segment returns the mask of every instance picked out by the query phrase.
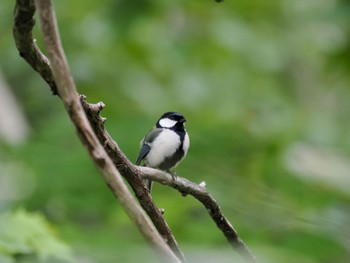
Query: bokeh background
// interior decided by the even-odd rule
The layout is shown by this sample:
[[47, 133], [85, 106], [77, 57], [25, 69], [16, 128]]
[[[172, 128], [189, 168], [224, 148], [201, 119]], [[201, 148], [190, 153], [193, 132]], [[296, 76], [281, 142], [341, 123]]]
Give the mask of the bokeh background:
[[[131, 160], [137, 157], [139, 141], [163, 112], [176, 110], [185, 115], [192, 144], [187, 157], [177, 169], [178, 174], [195, 182], [205, 181], [209, 190], [246, 243], [261, 262], [294, 262], [305, 263], [350, 262], [350, 3], [346, 0], [316, 0], [226, 1], [220, 4], [208, 0], [148, 1], [99, 1], [95, 0], [75, 1], [61, 0], [55, 2], [63, 44], [79, 91], [91, 102], [102, 101], [107, 105], [101, 116], [107, 117], [106, 128]], [[96, 263], [123, 262], [155, 262], [155, 257], [101, 179], [77, 137], [58, 98], [52, 96], [46, 84], [17, 54], [11, 32], [14, 1], [2, 1], [0, 11], [0, 262], [77, 262]], [[171, 188], [155, 185], [152, 195], [159, 206], [165, 209], [165, 216], [189, 262], [240, 262], [202, 206], [191, 197], [183, 197]], [[42, 47], [40, 35], [37, 27], [35, 33], [38, 43]]]

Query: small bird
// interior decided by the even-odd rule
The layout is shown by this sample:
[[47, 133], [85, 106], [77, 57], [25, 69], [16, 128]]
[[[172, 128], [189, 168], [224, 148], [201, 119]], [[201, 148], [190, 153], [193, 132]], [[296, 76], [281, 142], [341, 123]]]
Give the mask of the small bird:
[[[170, 169], [175, 168], [183, 159], [186, 155], [190, 144], [188, 133], [186, 132], [185, 125], [186, 120], [182, 114], [175, 112], [168, 112], [163, 114], [157, 122], [155, 127], [141, 140], [141, 149], [137, 159], [136, 164], [139, 165], [143, 161], [144, 166], [158, 169], [169, 172], [175, 177], [175, 174], [170, 172]], [[146, 184], [149, 191], [151, 191], [152, 181], [146, 179]]]

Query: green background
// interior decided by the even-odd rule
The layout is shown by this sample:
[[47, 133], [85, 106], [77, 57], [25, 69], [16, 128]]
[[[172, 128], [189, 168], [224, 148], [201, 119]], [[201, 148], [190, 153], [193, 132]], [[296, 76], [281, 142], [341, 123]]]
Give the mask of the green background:
[[[55, 2], [62, 40], [79, 92], [86, 95], [89, 102], [103, 101], [107, 106], [100, 115], [107, 117], [106, 128], [129, 158], [135, 162], [141, 139], [163, 112], [179, 110], [186, 118], [191, 144], [187, 157], [177, 169], [177, 174], [197, 183], [205, 181], [208, 190], [219, 203], [223, 211], [260, 262], [350, 262], [350, 256], [350, 34], [350, 3], [344, 0], [226, 1], [220, 4], [208, 0], [152, 1], [99, 1], [95, 0], [75, 1], [60, 0]], [[153, 262], [155, 257], [102, 180], [77, 137], [59, 99], [51, 95], [48, 87], [34, 71], [17, 55], [11, 32], [14, 1], [2, 1], [0, 9], [0, 68], [17, 99], [30, 126], [30, 134], [24, 142], [12, 144], [3, 139], [0, 143], [0, 180], [11, 180], [11, 187], [1, 182], [0, 191], [10, 188], [11, 197], [0, 199], [0, 214], [28, 212], [27, 217], [39, 216], [38, 224], [48, 224], [48, 231], [72, 250], [74, 262]], [[240, 262], [201, 204], [190, 197], [183, 197], [173, 189], [155, 184], [152, 194], [158, 206], [165, 209], [165, 217], [190, 262]], [[1, 243], [9, 242], [0, 238], [0, 253], [10, 262], [36, 262], [40, 248], [32, 245], [30, 251], [17, 249], [17, 253], [1, 249]], [[44, 48], [37, 26], [34, 31], [40, 47]], [[0, 233], [8, 226], [0, 223]]]

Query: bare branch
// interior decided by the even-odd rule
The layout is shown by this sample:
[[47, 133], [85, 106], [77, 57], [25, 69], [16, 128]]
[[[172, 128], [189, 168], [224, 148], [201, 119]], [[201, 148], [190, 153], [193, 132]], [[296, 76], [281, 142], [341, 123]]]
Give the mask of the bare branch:
[[90, 104], [85, 101], [85, 96], [81, 96], [81, 101], [84, 109], [87, 115], [96, 135], [116, 166], [132, 188], [138, 200], [160, 233], [177, 256], [184, 262], [186, 261], [184, 256], [177, 243], [175, 238], [165, 220], [161, 212], [154, 202], [143, 182], [143, 177], [137, 171], [134, 166], [121, 150], [117, 144], [108, 133], [105, 129], [104, 124], [106, 119], [100, 116], [99, 113], [102, 109], [104, 105], [101, 102], [96, 104]]
[[22, 0], [17, 0], [14, 13], [14, 21], [13, 32], [15, 43], [21, 57], [23, 57], [31, 66], [35, 71], [37, 71], [48, 84], [50, 87], [53, 95], [57, 95], [57, 89], [48, 60], [38, 47], [35, 40], [33, 39], [32, 30], [35, 24], [34, 16], [35, 8], [34, 1]]
[[63, 50], [58, 32], [55, 14], [51, 0], [38, 0], [35, 2], [40, 14], [41, 28], [49, 58], [52, 64], [52, 70], [57, 86], [57, 90], [74, 125], [82, 142], [88, 151], [95, 165], [106, 182], [120, 202], [125, 211], [138, 228], [145, 238], [147, 242], [151, 244], [164, 261], [176, 262], [180, 262], [179, 260], [166, 244], [147, 216], [144, 211], [135, 200], [125, 184], [121, 176], [97, 138], [87, 118], [83, 109], [73, 80], [68, 68], [68, 64]]
[[[141, 178], [150, 179], [155, 181], [172, 187], [178, 190], [184, 195], [188, 194], [193, 196], [205, 206], [209, 214], [218, 227], [232, 246], [247, 262], [256, 262], [255, 258], [243, 241], [240, 238], [237, 232], [231, 224], [222, 213], [220, 208], [217, 203], [204, 187], [198, 185], [184, 178], [177, 177], [177, 180], [173, 180], [171, 175], [165, 172], [159, 170], [146, 167], [135, 166], [125, 155], [116, 143], [111, 137], [105, 129], [103, 125], [103, 118], [99, 116], [99, 112], [93, 111], [97, 104], [88, 104], [82, 97], [83, 105], [91, 122], [96, 134], [105, 148], [114, 163], [132, 187], [136, 184], [133, 182], [140, 180]], [[142, 197], [146, 196], [141, 195], [140, 203], [143, 204], [146, 200]], [[145, 209], [149, 209], [146, 202], [144, 208]], [[140, 191], [140, 189], [132, 189], [136, 192]]]
[[[104, 123], [106, 119], [99, 116], [100, 111], [104, 108], [104, 103], [91, 104], [87, 103], [84, 96], [80, 96], [82, 106], [98, 139], [119, 171], [128, 182], [132, 188], [141, 205], [151, 219], [159, 232], [179, 258], [184, 262], [185, 259], [176, 242], [176, 241], [162, 215], [149, 194], [143, 183], [143, 178], [148, 178], [179, 190], [184, 195], [190, 194], [202, 203], [207, 209], [210, 215], [229, 242], [245, 259], [248, 262], [255, 262], [255, 258], [248, 248], [240, 238], [237, 232], [230, 223], [224, 216], [215, 200], [211, 196], [204, 188], [185, 179], [179, 177], [174, 182], [171, 175], [161, 171], [149, 168], [135, 166], [129, 160], [104, 128]], [[33, 60], [33, 65], [27, 60], [30, 65], [35, 69], [37, 63], [42, 64], [46, 70], [51, 71], [50, 67], [45, 56], [36, 56]], [[25, 57], [27, 53], [31, 53], [33, 48], [29, 45], [24, 45], [22, 49], [19, 49], [21, 56]], [[20, 4], [26, 7], [19, 8], [23, 11], [28, 9], [28, 5], [34, 1], [17, 0], [16, 10]], [[87, 140], [91, 135], [87, 138], [77, 126], [78, 132], [87, 146], [93, 158], [93, 153]], [[29, 38], [21, 38], [14, 33], [16, 42], [27, 41], [35, 43]], [[15, 20], [23, 23], [31, 23], [31, 19], [18, 19], [16, 14]], [[66, 103], [67, 108], [71, 115], [72, 121], [76, 117], [69, 111], [72, 107], [71, 103]], [[74, 106], [77, 102], [75, 101], [77, 94], [74, 87], [74, 94], [67, 94], [74, 97]], [[22, 27], [19, 22], [14, 27], [14, 32], [20, 30], [15, 27]], [[30, 36], [32, 36], [31, 32], [33, 25], [31, 26], [25, 26], [26, 30], [30, 30]], [[44, 71], [37, 70], [41, 76], [45, 79]], [[47, 81], [55, 83], [52, 74]], [[111, 187], [109, 181], [105, 179], [108, 185]], [[14, 13], [18, 14], [19, 10]], [[67, 82], [73, 81], [68, 79]], [[16, 44], [18, 48], [20, 44]], [[114, 188], [110, 189], [114, 192]]]
[[[54, 94], [57, 94], [56, 85], [48, 60], [37, 47], [32, 37], [32, 31], [34, 23], [34, 17], [35, 8], [33, 0], [17, 0], [15, 11], [14, 36], [17, 48], [18, 48], [21, 56], [28, 59], [25, 60], [35, 69], [40, 68], [37, 71], [47, 82], [52, 87], [54, 87]], [[141, 205], [146, 212], [161, 235], [182, 262], [186, 261], [184, 256], [177, 243], [175, 238], [161, 213], [146, 189], [140, 176], [134, 178], [134, 174], [123, 175], [128, 181]], [[98, 114], [104, 107], [104, 103], [92, 104], [85, 103], [85, 97], [81, 96], [82, 104], [89, 120], [94, 130], [104, 130], [103, 125], [106, 119], [99, 116]], [[101, 143], [104, 143], [107, 139], [99, 132], [98, 137]], [[110, 147], [106, 147], [108, 154], [115, 154], [114, 149]], [[108, 136], [108, 140], [115, 142]], [[25, 16], [27, 18], [22, 18], [21, 16]], [[125, 156], [122, 152], [121, 156]]]
[[222, 232], [230, 244], [239, 252], [241, 256], [249, 262], [256, 262], [255, 258], [249, 249], [245, 244], [240, 238], [237, 232], [232, 225], [223, 214], [219, 206], [215, 200], [208, 192], [204, 186], [198, 185], [184, 178], [177, 176], [175, 180], [171, 174], [155, 169], [147, 167], [138, 166], [137, 168], [142, 175], [143, 175], [145, 179], [149, 179], [155, 181], [164, 185], [170, 186], [178, 190], [183, 196], [191, 195], [203, 204], [207, 210], [209, 214], [218, 227]]

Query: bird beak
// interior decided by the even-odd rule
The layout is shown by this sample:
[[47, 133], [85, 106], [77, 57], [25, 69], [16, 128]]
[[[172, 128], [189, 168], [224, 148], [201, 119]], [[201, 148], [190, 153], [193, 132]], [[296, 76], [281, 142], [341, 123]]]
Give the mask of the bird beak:
[[185, 123], [186, 121], [187, 120], [183, 117], [178, 121], [181, 123]]

